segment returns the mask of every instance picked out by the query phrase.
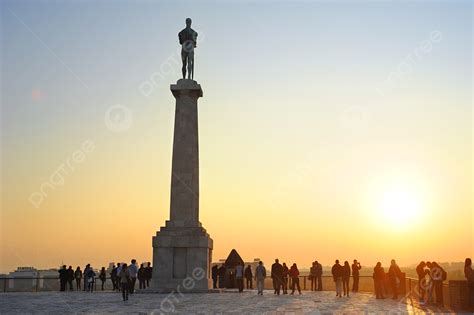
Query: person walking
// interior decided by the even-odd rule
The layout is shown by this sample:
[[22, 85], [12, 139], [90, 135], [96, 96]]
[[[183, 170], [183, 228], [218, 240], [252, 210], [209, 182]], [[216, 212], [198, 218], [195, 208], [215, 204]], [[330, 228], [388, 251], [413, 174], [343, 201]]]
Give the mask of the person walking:
[[289, 269], [286, 264], [285, 261], [282, 266], [283, 272], [282, 270], [282, 274], [283, 294], [288, 294], [288, 287], [289, 273]]
[[264, 281], [266, 277], [266, 269], [263, 265], [263, 261], [259, 261], [259, 263], [255, 271], [255, 278], [257, 285], [258, 296], [259, 295], [263, 295], [264, 285]]
[[388, 274], [389, 274], [389, 278], [392, 291], [393, 295], [392, 299], [398, 299], [398, 288], [400, 283], [402, 279], [402, 273], [395, 260], [393, 259], [392, 259]]
[[117, 275], [117, 268], [114, 263], [112, 268], [110, 276], [111, 276], [111, 280], [113, 287], [113, 291], [115, 291], [116, 290], [118, 286]]
[[122, 264], [120, 272], [118, 274], [118, 279], [120, 283], [121, 287], [122, 294], [123, 300], [124, 301], [128, 300], [129, 290], [131, 287], [130, 282], [131, 282], [129, 270], [126, 263], [125, 263], [123, 264]]
[[84, 280], [83, 281], [83, 290], [84, 292], [88, 290], [88, 285], [86, 276], [90, 267], [90, 264], [87, 264], [84, 269], [83, 276]]
[[239, 262], [235, 269], [235, 276], [239, 292], [242, 292], [244, 287], [243, 285], [244, 271], [244, 267], [242, 263], [243, 262]]
[[144, 264], [141, 264], [139, 269], [138, 270], [137, 276], [139, 283], [139, 289], [144, 289], [146, 288], [145, 281], [145, 269]]
[[81, 280], [83, 275], [81, 270], [79, 266], [77, 266], [76, 271], [75, 269], [74, 275], [76, 282], [76, 290], [79, 291], [81, 290]]
[[353, 282], [352, 291], [353, 293], [357, 293], [359, 288], [359, 272], [361, 269], [361, 264], [355, 258], [353, 261], [352, 268], [352, 272]]
[[342, 275], [342, 280], [344, 296], [350, 297], [349, 296], [349, 284], [351, 272], [351, 268], [347, 260], [344, 263]]
[[331, 271], [336, 287], [336, 297], [342, 298], [342, 283], [343, 267], [340, 265], [339, 260], [336, 260], [335, 263], [332, 268]]
[[99, 273], [99, 278], [101, 281], [101, 290], [104, 291], [104, 285], [106, 281], [106, 272], [105, 267], [102, 267]]
[[153, 269], [151, 265], [151, 262], [148, 262], [146, 267], [145, 270], [145, 277], [146, 287], [148, 288], [150, 286], [150, 282], [152, 277], [153, 271]]
[[311, 291], [315, 291], [316, 289], [316, 271], [317, 265], [316, 267], [316, 262], [313, 262], [311, 267], [310, 268], [309, 281], [310, 279], [311, 285]]
[[66, 291], [66, 287], [68, 279], [68, 272], [66, 268], [66, 265], [63, 265], [61, 269], [58, 271], [59, 275], [60, 285], [60, 291]]
[[129, 293], [132, 294], [134, 293], [135, 285], [136, 280], [138, 275], [138, 268], [136, 264], [136, 260], [132, 258], [130, 266], [127, 267], [129, 273], [130, 279], [130, 288]]
[[94, 289], [95, 277], [96, 275], [93, 269], [90, 265], [88, 265], [89, 267], [87, 270], [87, 272], [84, 277], [87, 283], [87, 291], [92, 293]]
[[377, 262], [376, 266], [374, 267], [374, 271], [373, 275], [376, 298], [377, 299], [384, 299], [384, 288], [383, 283], [385, 276], [385, 272], [380, 262]]
[[316, 277], [317, 287], [317, 291], [322, 291], [322, 272], [323, 274], [322, 265], [317, 261], [315, 261], [316, 265]]
[[275, 263], [273, 265], [272, 263], [271, 272], [271, 277], [273, 282], [274, 294], [280, 295], [280, 289], [283, 276], [283, 268], [278, 259], [275, 259]]
[[74, 269], [73, 271], [72, 266], [69, 266], [67, 270], [67, 281], [69, 285], [69, 290], [72, 291], [73, 291], [73, 282], [75, 278], [74, 275]]
[[300, 295], [301, 293], [301, 291], [299, 281], [299, 271], [295, 262], [290, 268], [289, 273], [289, 275], [291, 279], [291, 288], [292, 292], [289, 294], [293, 295], [295, 291], [296, 287]]
[[253, 276], [251, 268], [250, 264], [249, 266], [248, 264], [245, 270], [244, 274], [246, 281], [246, 288], [249, 289], [253, 289], [253, 284], [252, 282]]
[[213, 288], [215, 289], [217, 288], [218, 272], [218, 265], [216, 264], [212, 267], [211, 272], [213, 283]]
[[464, 274], [467, 281], [469, 293], [468, 297], [469, 305], [472, 311], [474, 311], [474, 271], [472, 267], [472, 262], [471, 258], [465, 258]]

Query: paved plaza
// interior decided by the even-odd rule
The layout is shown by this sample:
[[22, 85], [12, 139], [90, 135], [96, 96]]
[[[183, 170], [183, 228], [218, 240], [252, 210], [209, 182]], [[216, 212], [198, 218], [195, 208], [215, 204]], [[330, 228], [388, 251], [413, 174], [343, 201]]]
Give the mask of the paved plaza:
[[170, 294], [133, 294], [128, 301], [123, 302], [119, 293], [109, 292], [96, 292], [92, 293], [74, 292], [6, 293], [0, 294], [0, 314], [27, 313], [70, 314], [70, 313], [89, 314], [116, 313], [139, 314], [279, 314], [418, 314], [440, 312], [440, 310], [432, 309], [422, 309], [412, 305], [389, 299], [381, 300], [376, 300], [372, 294], [364, 293], [355, 294], [348, 298], [336, 298], [335, 293], [330, 291], [316, 292], [305, 292], [301, 295], [288, 295], [276, 296], [270, 291], [265, 291], [264, 296], [257, 296], [254, 291], [245, 291], [241, 293], [233, 292], [211, 293], [198, 293], [182, 295], [178, 293]]

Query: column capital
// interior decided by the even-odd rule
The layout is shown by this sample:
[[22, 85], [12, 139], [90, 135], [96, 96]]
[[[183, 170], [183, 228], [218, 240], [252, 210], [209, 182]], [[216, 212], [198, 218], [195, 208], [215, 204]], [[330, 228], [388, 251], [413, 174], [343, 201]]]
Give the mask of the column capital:
[[174, 96], [176, 98], [182, 95], [186, 95], [193, 96], [197, 98], [201, 97], [203, 96], [203, 92], [201, 86], [196, 81], [188, 79], [179, 79], [176, 84], [172, 84], [170, 85], [170, 89]]

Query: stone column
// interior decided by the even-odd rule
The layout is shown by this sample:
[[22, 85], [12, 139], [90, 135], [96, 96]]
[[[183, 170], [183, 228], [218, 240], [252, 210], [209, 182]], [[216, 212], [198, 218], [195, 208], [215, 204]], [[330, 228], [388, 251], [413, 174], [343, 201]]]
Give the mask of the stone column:
[[213, 244], [212, 240], [199, 221], [199, 173], [198, 150], [198, 123], [197, 100], [203, 96], [201, 86], [194, 80], [179, 79], [176, 85], [171, 85], [171, 90], [176, 100], [171, 182], [170, 218], [153, 239], [153, 272], [151, 290], [157, 292], [205, 292], [209, 289], [208, 285]]

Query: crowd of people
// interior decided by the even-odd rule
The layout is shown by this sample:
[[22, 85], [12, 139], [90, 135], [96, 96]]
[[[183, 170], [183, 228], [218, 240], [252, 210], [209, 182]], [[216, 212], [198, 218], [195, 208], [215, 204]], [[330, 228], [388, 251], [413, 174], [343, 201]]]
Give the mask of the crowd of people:
[[[149, 287], [153, 269], [150, 262], [137, 268], [136, 260], [132, 259], [129, 266], [125, 263], [114, 265], [110, 273], [110, 277], [114, 291], [121, 292], [124, 301], [128, 300], [128, 295], [134, 293], [137, 278], [139, 283], [139, 288], [144, 289]], [[435, 261], [421, 261], [416, 268], [418, 279], [418, 291], [421, 304], [433, 304], [443, 305], [443, 293], [442, 289], [443, 281], [447, 280], [447, 272]], [[74, 290], [74, 282], [78, 291], [94, 292], [96, 277], [101, 281], [101, 289], [104, 290], [104, 285], [107, 279], [105, 267], [100, 268], [98, 276], [90, 264], [86, 264], [83, 272], [79, 266], [74, 270], [63, 265], [59, 271], [60, 291]], [[393, 299], [397, 299], [401, 283], [404, 279], [404, 275], [394, 259], [392, 260], [387, 274], [383, 268], [381, 262], [377, 262], [373, 270], [374, 288], [376, 299], [383, 299], [387, 297], [389, 288]], [[359, 288], [359, 272], [362, 268], [360, 263], [355, 258], [351, 266], [347, 260], [342, 264], [337, 259], [331, 269], [332, 276], [336, 289], [336, 297], [349, 297], [349, 291], [358, 292]], [[275, 295], [288, 294], [288, 288], [291, 295], [297, 291], [301, 295], [300, 274], [296, 262], [289, 268], [284, 261], [282, 265], [276, 258], [271, 267], [271, 278]], [[246, 268], [242, 262], [235, 267], [235, 283], [240, 293], [244, 290], [244, 280], [247, 289], [253, 289], [253, 280], [256, 280], [258, 295], [263, 295], [264, 289], [264, 281], [267, 276], [267, 270], [260, 260], [254, 272], [249, 264]], [[317, 261], [313, 261], [308, 277], [311, 283], [310, 291], [323, 291], [322, 278], [323, 270], [322, 265]], [[468, 284], [470, 304], [474, 305], [474, 272], [471, 259], [466, 257], [464, 270], [464, 274]], [[224, 288], [225, 282], [226, 269], [224, 265], [213, 265], [211, 273], [214, 288]], [[350, 279], [351, 275], [353, 280], [350, 291]]]
[[[138, 279], [140, 290], [149, 287], [153, 270], [149, 261], [146, 266], [142, 264], [138, 267], [135, 259], [132, 259], [130, 264], [122, 263], [114, 264], [110, 272], [110, 280], [112, 283], [113, 291], [117, 291], [122, 293], [123, 301], [128, 300], [128, 295], [135, 293], [136, 280]], [[66, 270], [66, 265], [63, 265], [59, 271], [60, 291], [66, 291], [68, 286], [70, 291], [74, 291], [73, 283], [75, 282], [77, 291], [93, 292], [96, 286], [97, 277], [101, 282], [101, 290], [103, 290], [107, 279], [107, 275], [105, 267], [101, 268], [97, 275], [91, 265], [87, 264], [83, 271], [78, 265], [75, 271], [70, 265]]]

